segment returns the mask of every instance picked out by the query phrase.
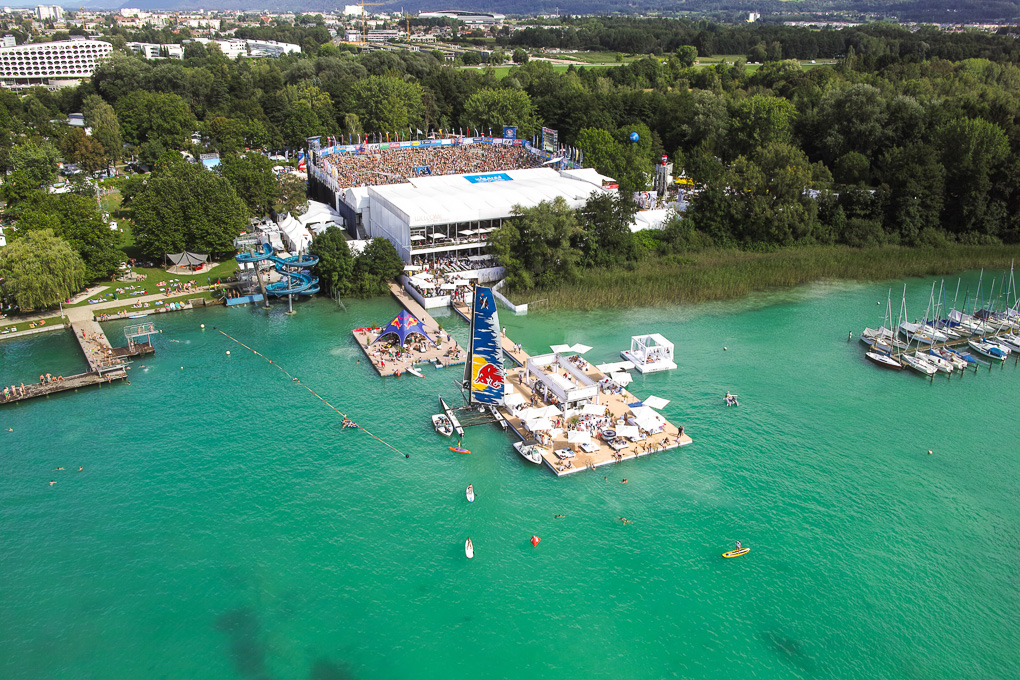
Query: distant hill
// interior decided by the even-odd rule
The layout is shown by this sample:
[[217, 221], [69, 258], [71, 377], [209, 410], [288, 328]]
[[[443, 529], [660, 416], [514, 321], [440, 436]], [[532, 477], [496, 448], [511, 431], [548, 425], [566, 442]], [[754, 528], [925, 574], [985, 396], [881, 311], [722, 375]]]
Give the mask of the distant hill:
[[[381, 11], [400, 11], [405, 8], [410, 12], [450, 9], [498, 12], [506, 15], [565, 14], [656, 14], [665, 15], [694, 12], [740, 15], [752, 11], [768, 15], [778, 13], [787, 15], [823, 12], [892, 17], [905, 21], [941, 23], [999, 22], [1020, 21], [1020, 0], [690, 0], [660, 2], [652, 0], [420, 0], [418, 5], [409, 7], [406, 0], [397, 0], [372, 8]], [[200, 5], [207, 10], [252, 10], [320, 12], [335, 11], [339, 3], [322, 0], [207, 0]], [[146, 9], [191, 10], [196, 6], [192, 0], [128, 0], [120, 5]], [[96, 5], [106, 4], [100, 0]]]

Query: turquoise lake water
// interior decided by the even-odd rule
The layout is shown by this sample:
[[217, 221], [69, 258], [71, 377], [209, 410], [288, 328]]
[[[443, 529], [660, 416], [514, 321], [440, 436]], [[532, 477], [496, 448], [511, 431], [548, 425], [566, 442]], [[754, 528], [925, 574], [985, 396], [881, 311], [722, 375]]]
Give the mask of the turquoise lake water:
[[[213, 308], [157, 317], [156, 355], [134, 363], [130, 381], [0, 409], [0, 678], [11, 680], [158, 678], [310, 679], [505, 678], [715, 678], [721, 674], [759, 678], [1020, 678], [1020, 516], [1016, 490], [1020, 481], [1020, 369], [1013, 364], [949, 379], [885, 372], [865, 362], [856, 334], [880, 322], [890, 284], [896, 309], [902, 281], [882, 284], [821, 284], [739, 302], [679, 309], [515, 315], [503, 312], [500, 323], [533, 354], [555, 343], [587, 343], [593, 362], [616, 361], [634, 333], [659, 332], [676, 343], [677, 371], [636, 378], [629, 391], [672, 400], [661, 412], [695, 439], [692, 446], [561, 479], [520, 459], [496, 428], [471, 428], [464, 442], [473, 455], [453, 455], [429, 426], [440, 394], [457, 404], [459, 367], [382, 381], [362, 358], [349, 329], [388, 321], [399, 309], [391, 298], [347, 302], [346, 313], [328, 300], [303, 302], [294, 317], [272, 310]], [[60, 333], [0, 343], [0, 383], [29, 381], [41, 372], [70, 374], [85, 367], [72, 336]], [[215, 326], [264, 353], [410, 458], [340, 424], [340, 417], [271, 365], [212, 330]], [[922, 313], [932, 280], [908, 281], [911, 315]], [[468, 326], [456, 316], [439, 319], [464, 344]], [[736, 539], [753, 550], [738, 560], [719, 557]], [[740, 408], [722, 406], [726, 389], [740, 394]], [[476, 559], [463, 557], [464, 538], [474, 540]], [[472, 505], [463, 496], [469, 482], [479, 497]]]

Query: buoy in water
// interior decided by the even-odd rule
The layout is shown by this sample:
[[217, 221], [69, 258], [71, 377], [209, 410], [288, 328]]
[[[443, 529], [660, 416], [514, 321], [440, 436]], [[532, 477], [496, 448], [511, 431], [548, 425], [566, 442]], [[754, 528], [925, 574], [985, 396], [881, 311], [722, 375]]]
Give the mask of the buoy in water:
[[928, 455], [932, 455], [933, 453], [933, 451], [932, 450], [928, 450]]
[[724, 351], [728, 351], [728, 347], [725, 347], [724, 345]]
[[182, 366], [180, 366], [180, 369], [182, 370], [185, 368]]
[[228, 356], [230, 355], [230, 351], [228, 349], [226, 352], [227, 357]]
[[530, 540], [531, 540], [531, 544], [536, 547], [541, 540], [541, 539], [535, 535], [533, 535]]
[[201, 324], [200, 327], [201, 329], [205, 329], [205, 325], [203, 324]]

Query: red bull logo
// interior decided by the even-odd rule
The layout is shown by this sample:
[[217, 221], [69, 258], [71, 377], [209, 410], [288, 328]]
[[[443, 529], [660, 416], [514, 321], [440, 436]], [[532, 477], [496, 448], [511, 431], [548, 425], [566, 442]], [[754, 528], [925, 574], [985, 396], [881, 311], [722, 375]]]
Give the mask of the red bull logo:
[[504, 382], [504, 376], [500, 367], [487, 361], [481, 357], [473, 356], [472, 388], [478, 390], [497, 387], [501, 388]]

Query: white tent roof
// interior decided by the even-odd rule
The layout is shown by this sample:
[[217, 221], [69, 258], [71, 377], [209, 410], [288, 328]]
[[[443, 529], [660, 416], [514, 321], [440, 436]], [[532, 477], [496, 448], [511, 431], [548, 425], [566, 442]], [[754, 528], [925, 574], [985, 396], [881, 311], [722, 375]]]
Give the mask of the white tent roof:
[[591, 435], [586, 431], [570, 430], [568, 433], [568, 443], [583, 443], [591, 441]]
[[601, 405], [591, 404], [585, 404], [581, 412], [585, 415], [596, 415], [600, 416], [605, 414], [605, 406]]
[[615, 179], [601, 174], [593, 168], [579, 168], [581, 169], [566, 170], [562, 171], [562, 175], [582, 181], [588, 182], [596, 186], [601, 187], [603, 182], [616, 183]]
[[638, 427], [629, 425], [620, 425], [615, 428], [617, 436], [626, 437], [635, 437], [639, 436], [639, 432]]
[[635, 232], [647, 229], [664, 229], [664, 224], [672, 210], [668, 209], [662, 209], [646, 210], [637, 212], [634, 217], [634, 220], [630, 226], [630, 231]]
[[[592, 193], [601, 191], [601, 181], [597, 187], [590, 182], [563, 175], [550, 168], [535, 168], [477, 175], [446, 175], [414, 178], [413, 182], [369, 187], [368, 191], [372, 198], [406, 220], [410, 227], [506, 218], [514, 206], [532, 207], [560, 196], [573, 208], [580, 207]], [[488, 181], [472, 181], [468, 178], [496, 178]]]
[[621, 386], [625, 386], [631, 383], [633, 379], [629, 373], [623, 372], [614, 372], [609, 375], [612, 381], [616, 383]]

